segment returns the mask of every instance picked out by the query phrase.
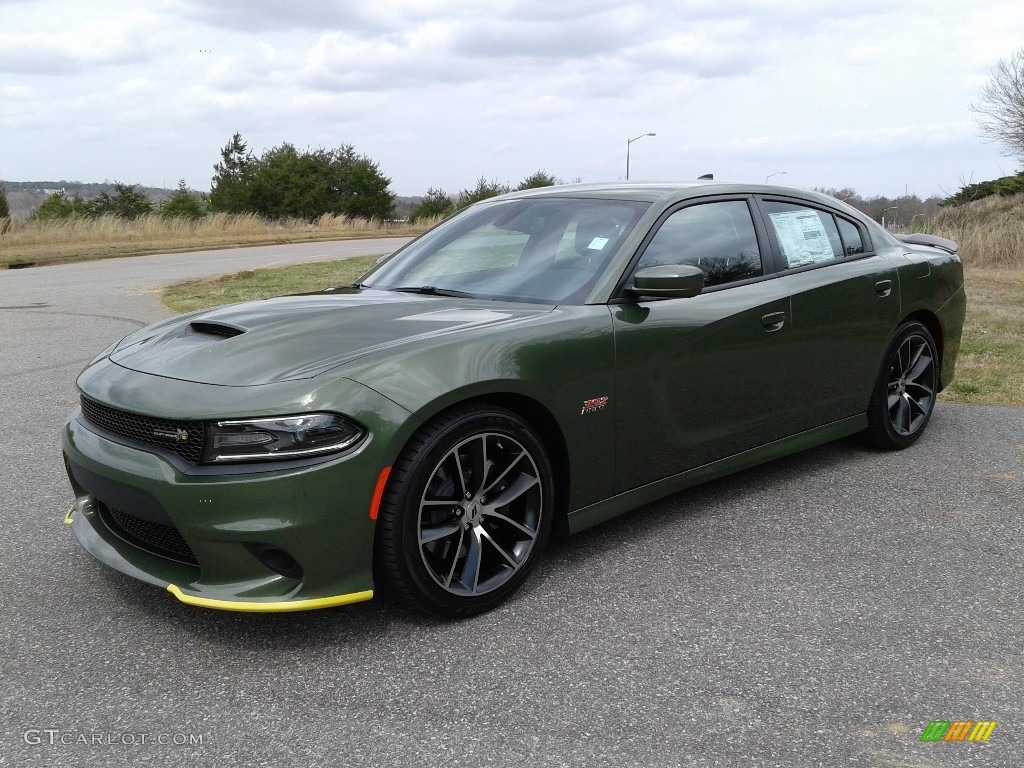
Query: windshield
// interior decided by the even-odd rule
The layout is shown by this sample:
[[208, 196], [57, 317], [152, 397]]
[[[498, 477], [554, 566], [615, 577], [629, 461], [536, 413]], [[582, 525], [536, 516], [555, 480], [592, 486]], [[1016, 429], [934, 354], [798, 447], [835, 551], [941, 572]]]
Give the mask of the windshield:
[[549, 303], [581, 303], [647, 205], [635, 202], [560, 198], [510, 200], [472, 208], [442, 224], [385, 262], [362, 283], [367, 287], [386, 290], [410, 291], [432, 295], [466, 295], [477, 298]]

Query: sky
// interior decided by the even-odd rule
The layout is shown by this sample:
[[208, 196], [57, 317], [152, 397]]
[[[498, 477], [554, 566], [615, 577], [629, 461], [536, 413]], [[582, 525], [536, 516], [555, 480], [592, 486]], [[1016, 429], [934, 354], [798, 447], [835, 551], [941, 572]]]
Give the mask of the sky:
[[570, 183], [624, 179], [628, 139], [652, 132], [629, 145], [630, 179], [683, 181], [710, 172], [719, 180], [776, 183], [802, 188], [853, 188], [863, 196], [951, 195], [964, 184], [1015, 173], [1019, 164], [980, 138], [970, 107], [998, 61], [1024, 44], [1024, 5], [1018, 0], [798, 0], [505, 0], [499, 3], [480, 0], [131, 0], [0, 0], [0, 179], [115, 181], [170, 188], [182, 177], [192, 189], [207, 191], [222, 148], [237, 131], [256, 154], [287, 141], [301, 149], [350, 145], [379, 164], [397, 195], [422, 195], [431, 187], [455, 193], [482, 178], [513, 184], [540, 169]]

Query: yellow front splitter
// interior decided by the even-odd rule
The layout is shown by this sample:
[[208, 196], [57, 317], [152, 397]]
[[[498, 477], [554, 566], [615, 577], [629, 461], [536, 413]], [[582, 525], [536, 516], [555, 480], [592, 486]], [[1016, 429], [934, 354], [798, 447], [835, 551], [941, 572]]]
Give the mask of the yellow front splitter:
[[190, 605], [219, 610], [250, 612], [291, 612], [320, 609], [370, 600], [373, 596], [373, 590], [369, 590], [330, 597], [290, 601], [233, 601], [202, 597], [184, 593], [175, 584], [169, 584], [166, 589], [179, 600]]

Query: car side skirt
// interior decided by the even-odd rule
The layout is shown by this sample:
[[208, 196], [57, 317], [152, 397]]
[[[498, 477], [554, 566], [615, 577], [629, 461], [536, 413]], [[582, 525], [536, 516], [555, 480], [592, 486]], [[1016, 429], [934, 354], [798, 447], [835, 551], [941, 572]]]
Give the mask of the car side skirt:
[[570, 534], [574, 534], [681, 490], [751, 467], [863, 431], [868, 425], [866, 415], [860, 414], [809, 430], [662, 479], [630, 490], [598, 503], [581, 508], [570, 513], [568, 519]]

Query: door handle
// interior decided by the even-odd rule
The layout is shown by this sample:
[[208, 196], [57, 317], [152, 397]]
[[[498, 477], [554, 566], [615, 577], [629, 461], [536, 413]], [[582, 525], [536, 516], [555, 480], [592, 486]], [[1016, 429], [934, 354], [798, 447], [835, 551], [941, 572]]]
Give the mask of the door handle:
[[761, 317], [761, 322], [766, 331], [771, 332], [778, 331], [784, 326], [785, 318], [785, 312], [772, 312]]
[[887, 297], [891, 294], [893, 285], [892, 280], [882, 280], [875, 283], [875, 289], [880, 297]]

